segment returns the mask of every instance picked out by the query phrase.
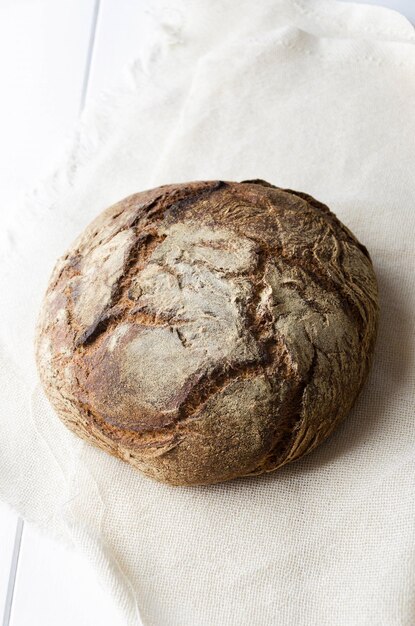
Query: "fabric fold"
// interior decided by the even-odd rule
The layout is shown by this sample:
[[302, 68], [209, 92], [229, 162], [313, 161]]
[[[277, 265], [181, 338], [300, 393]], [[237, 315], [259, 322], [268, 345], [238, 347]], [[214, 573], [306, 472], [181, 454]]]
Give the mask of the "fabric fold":
[[[415, 306], [414, 252], [415, 158], [415, 40], [412, 26], [401, 16], [385, 9], [321, 0], [266, 1], [258, 9], [252, 2], [184, 0], [168, 6], [152, 2], [155, 31], [153, 43], [130, 67], [122, 84], [86, 110], [66, 156], [53, 175], [22, 204], [2, 213], [0, 235], [0, 353], [1, 409], [0, 496], [26, 518], [76, 547], [92, 562], [128, 625], [211, 626], [265, 626], [270, 624], [340, 626], [376, 624], [412, 625], [415, 607], [414, 514], [414, 352], [413, 313]], [[329, 440], [309, 456], [270, 475], [204, 487], [174, 488], [152, 481], [115, 459], [79, 440], [64, 428], [47, 402], [37, 380], [32, 344], [38, 308], [54, 261], [100, 210], [130, 193], [168, 182], [215, 178], [233, 180], [263, 178], [276, 185], [304, 191], [325, 202], [370, 250], [379, 282], [382, 320], [371, 378], [348, 419]]]

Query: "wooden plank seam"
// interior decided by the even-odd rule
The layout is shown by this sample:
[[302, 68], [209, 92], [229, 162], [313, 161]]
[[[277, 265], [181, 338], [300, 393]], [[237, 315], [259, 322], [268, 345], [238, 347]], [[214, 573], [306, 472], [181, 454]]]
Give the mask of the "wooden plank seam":
[[[10, 626], [10, 622], [12, 610], [15, 585], [16, 581], [22, 539], [24, 526], [24, 520], [19, 517], [16, 524], [16, 530], [7, 589], [4, 611], [3, 616], [2, 626]], [[80, 100], [79, 115], [81, 114], [85, 106], [90, 79], [91, 68], [94, 51], [97, 28], [99, 16], [101, 0], [95, 0], [91, 25], [89, 42], [85, 64], [81, 94]]]

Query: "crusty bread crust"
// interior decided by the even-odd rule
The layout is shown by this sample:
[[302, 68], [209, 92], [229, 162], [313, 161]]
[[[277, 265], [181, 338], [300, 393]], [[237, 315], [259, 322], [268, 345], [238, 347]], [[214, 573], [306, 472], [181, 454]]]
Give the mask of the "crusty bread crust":
[[126, 461], [156, 479], [173, 484], [205, 484], [271, 471], [308, 453], [320, 443], [349, 412], [368, 374], [377, 330], [378, 300], [376, 280], [368, 252], [326, 206], [303, 193], [279, 189], [262, 180], [238, 183], [218, 181], [198, 182], [165, 186], [128, 197], [100, 214], [56, 264], [40, 313], [36, 344], [38, 369], [47, 396], [65, 424], [83, 438]]

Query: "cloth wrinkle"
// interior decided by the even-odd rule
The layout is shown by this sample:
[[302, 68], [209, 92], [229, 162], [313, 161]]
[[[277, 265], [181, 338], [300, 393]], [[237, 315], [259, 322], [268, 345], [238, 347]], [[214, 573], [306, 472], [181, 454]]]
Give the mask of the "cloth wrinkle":
[[[406, 19], [386, 9], [322, 0], [264, 0], [260, 9], [248, 0], [229, 1], [175, 0], [168, 6], [161, 0], [152, 0], [147, 17], [153, 22], [154, 37], [138, 51], [119, 84], [87, 107], [56, 170], [31, 193], [0, 215], [0, 363], [1, 409], [0, 496], [24, 517], [77, 549], [93, 565], [127, 626], [252, 626], [310, 626], [412, 625], [415, 603], [414, 448], [415, 339], [412, 320], [415, 303], [414, 245], [415, 89], [415, 34]], [[369, 250], [379, 282], [381, 306], [378, 339], [371, 373], [357, 403], [339, 429], [309, 456], [268, 475], [197, 488], [178, 488], [154, 482], [121, 461], [81, 441], [61, 425], [37, 382], [33, 350], [34, 329], [41, 300], [54, 262], [98, 212], [129, 194], [160, 184], [193, 180], [242, 180], [260, 178], [284, 188], [302, 190], [328, 205]]]

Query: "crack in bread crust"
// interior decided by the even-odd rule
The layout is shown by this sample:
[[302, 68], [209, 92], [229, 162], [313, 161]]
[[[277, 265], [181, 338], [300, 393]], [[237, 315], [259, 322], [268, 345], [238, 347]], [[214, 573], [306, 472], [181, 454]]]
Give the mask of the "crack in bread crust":
[[261, 180], [236, 183], [213, 181], [166, 186], [126, 198], [98, 216], [56, 266], [42, 307], [37, 334], [37, 362], [46, 393], [66, 424], [83, 437], [127, 461], [153, 477], [175, 484], [202, 484], [270, 471], [309, 452], [325, 438], [349, 411], [368, 374], [376, 334], [378, 313], [376, 280], [367, 250], [326, 206], [304, 193], [280, 189]]

